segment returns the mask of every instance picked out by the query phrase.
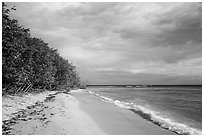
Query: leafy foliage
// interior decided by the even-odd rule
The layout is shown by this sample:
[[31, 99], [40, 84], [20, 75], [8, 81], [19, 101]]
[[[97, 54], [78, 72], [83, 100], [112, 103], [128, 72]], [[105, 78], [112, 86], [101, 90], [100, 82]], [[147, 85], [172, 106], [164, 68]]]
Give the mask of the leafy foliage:
[[[69, 90], [70, 88], [79, 87], [80, 85], [80, 79], [75, 70], [75, 66], [74, 66], [58, 54], [56, 49], [53, 49], [48, 46], [48, 43], [45, 43], [41, 38], [35, 38], [31, 37], [29, 29], [26, 29], [19, 25], [18, 21], [14, 19], [10, 19], [9, 15], [10, 9], [8, 9], [5, 3], [2, 3], [2, 83], [3, 93], [11, 93], [13, 94], [19, 92], [28, 92], [30, 88], [37, 89], [47, 89], [51, 90], [56, 89], [64, 89]], [[13, 7], [12, 10], [16, 10]]]

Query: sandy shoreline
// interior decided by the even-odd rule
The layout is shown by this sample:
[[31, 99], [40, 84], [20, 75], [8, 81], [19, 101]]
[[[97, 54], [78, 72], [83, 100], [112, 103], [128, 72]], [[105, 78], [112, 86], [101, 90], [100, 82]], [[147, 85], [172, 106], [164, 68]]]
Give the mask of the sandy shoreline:
[[80, 106], [81, 110], [82, 110], [91, 116], [93, 120], [97, 123], [99, 128], [103, 130], [106, 134], [111, 135], [172, 135], [176, 133], [174, 133], [164, 129], [142, 118], [131, 111], [126, 109], [120, 108], [112, 104], [103, 101], [97, 97], [90, 94], [86, 92], [87, 93], [76, 93], [72, 95], [80, 102]]
[[175, 134], [167, 130], [161, 128], [148, 121], [143, 119], [132, 112], [128, 110], [117, 107], [112, 104], [102, 101], [99, 98], [81, 90], [80, 92], [71, 92], [71, 94], [61, 93], [54, 95], [50, 96], [46, 101], [36, 104], [26, 109], [19, 112], [18, 113], [15, 118], [13, 118], [9, 121], [4, 122], [4, 127], [8, 128], [2, 134], [27, 135], [114, 135], [147, 135], [149, 134], [154, 135], [158, 134], [163, 135]]

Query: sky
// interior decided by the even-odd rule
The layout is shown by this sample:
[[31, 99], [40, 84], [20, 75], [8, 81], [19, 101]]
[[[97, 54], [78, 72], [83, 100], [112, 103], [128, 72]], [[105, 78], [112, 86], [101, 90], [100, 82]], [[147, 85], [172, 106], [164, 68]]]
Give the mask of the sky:
[[17, 3], [6, 3], [10, 7], [15, 5], [17, 10], [10, 13], [11, 17], [17, 19], [25, 28], [29, 28], [33, 37], [39, 37], [48, 42], [50, 47], [57, 49], [60, 55], [67, 59], [75, 65], [80, 76], [83, 81], [89, 84], [168, 84], [202, 84], [202, 3], [189, 3], [182, 2], [178, 3], [152, 3], [148, 2], [144, 3], [72, 3], [21, 3]]

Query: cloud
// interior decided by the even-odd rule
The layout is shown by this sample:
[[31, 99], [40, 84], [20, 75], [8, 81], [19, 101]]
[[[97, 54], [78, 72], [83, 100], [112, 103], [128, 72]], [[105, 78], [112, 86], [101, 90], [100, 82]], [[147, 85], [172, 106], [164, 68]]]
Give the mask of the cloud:
[[[188, 84], [201, 84], [202, 77], [190, 76], [170, 76], [165, 74], [161, 74], [143, 73], [137, 73], [133, 75], [133, 74], [128, 72], [122, 71], [116, 71], [102, 72], [102, 71], [98, 73], [90, 73], [90, 77], [93, 77], [95, 85], [96, 84], [136, 84], [168, 84], [177, 85]], [[92, 83], [94, 82], [92, 81], [87, 81]]]
[[[172, 3], [168, 3], [166, 4], [162, 4], [160, 8], [157, 8], [153, 13], [152, 11], [149, 15], [149, 12], [145, 12], [141, 15], [135, 18], [135, 22], [134, 22], [126, 27], [122, 27], [115, 30], [116, 33], [120, 33], [120, 34], [122, 38], [132, 40], [148, 46], [180, 46], [184, 45], [189, 41], [193, 41], [199, 43], [201, 43], [202, 22], [202, 15], [201, 9], [202, 11], [201, 3], [177, 3], [179, 4]], [[165, 7], [168, 6], [168, 8]], [[139, 22], [141, 23], [136, 23]]]
[[[30, 28], [33, 36], [41, 37], [52, 47], [57, 49], [61, 55], [75, 63], [83, 79], [87, 79], [94, 82], [98, 78], [98, 83], [110, 82], [111, 81], [122, 82], [122, 78], [126, 83], [134, 81], [138, 76], [144, 82], [162, 82], [163, 76], [166, 82], [171, 81], [176, 81], [175, 78], [179, 79], [180, 83], [184, 82], [188, 83], [192, 80], [194, 84], [196, 78], [199, 82], [202, 70], [202, 65], [201, 61], [202, 53], [202, 3], [191, 3], [186, 3], [8, 3], [9, 6], [16, 5], [17, 11], [11, 13], [11, 16], [19, 20], [20, 24]], [[184, 80], [184, 77], [188, 77], [189, 81]], [[161, 80], [156, 81], [157, 78]]]

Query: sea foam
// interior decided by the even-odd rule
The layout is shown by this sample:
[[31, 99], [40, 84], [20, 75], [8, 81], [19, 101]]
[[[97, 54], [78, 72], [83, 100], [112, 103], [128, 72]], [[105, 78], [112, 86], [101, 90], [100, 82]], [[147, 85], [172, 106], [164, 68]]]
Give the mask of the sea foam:
[[89, 93], [101, 98], [102, 100], [107, 102], [112, 103], [117, 106], [121, 108], [129, 109], [130, 110], [139, 115], [143, 118], [148, 120], [157, 125], [165, 129], [169, 130], [178, 134], [187, 135], [185, 134], [194, 135], [201, 135], [202, 133], [202, 131], [198, 129], [193, 128], [185, 124], [177, 122], [178, 121], [169, 118], [165, 116], [160, 113], [140, 105], [134, 104], [136, 103], [129, 102], [125, 102], [106, 97], [98, 94], [96, 92], [88, 91]]

